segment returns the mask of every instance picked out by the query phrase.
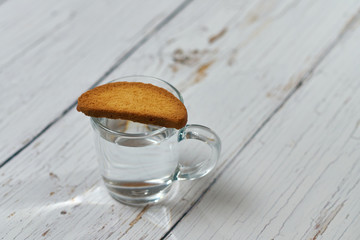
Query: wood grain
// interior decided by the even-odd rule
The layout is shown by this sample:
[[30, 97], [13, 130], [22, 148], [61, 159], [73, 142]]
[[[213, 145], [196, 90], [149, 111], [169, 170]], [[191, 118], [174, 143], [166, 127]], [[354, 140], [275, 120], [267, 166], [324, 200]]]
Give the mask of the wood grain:
[[359, 133], [360, 113], [358, 105], [360, 98], [360, 82], [357, 78], [360, 74], [360, 49], [356, 47], [360, 36], [360, 13], [358, 13], [351, 23], [345, 40], [340, 41], [335, 48], [313, 73], [311, 78], [305, 84], [284, 106], [240, 154], [228, 165], [206, 195], [201, 200], [170, 234], [178, 239], [328, 239], [358, 239], [360, 235], [360, 206], [359, 202], [360, 194], [360, 148]]
[[[190, 123], [201, 123], [214, 129], [223, 139], [223, 156], [214, 174], [197, 181], [176, 183], [167, 203], [143, 209], [131, 208], [118, 204], [108, 196], [97, 173], [97, 166], [91, 138], [91, 130], [87, 119], [77, 113], [73, 109], [9, 163], [0, 169], [0, 181], [5, 184], [0, 190], [0, 207], [7, 219], [1, 220], [0, 231], [7, 238], [35, 238], [44, 234], [50, 238], [69, 238], [86, 239], [90, 236], [96, 239], [141, 238], [154, 239], [162, 236], [187, 214], [192, 214], [194, 203], [201, 203], [218, 180], [217, 175], [225, 171], [222, 176], [229, 175], [232, 168], [224, 167], [248, 147], [247, 143], [265, 124], [287, 98], [294, 91], [341, 40], [346, 38], [353, 25], [349, 23], [359, 7], [358, 1], [349, 1], [345, 4], [334, 1], [318, 1], [297, 2], [273, 1], [208, 1], [195, 1], [151, 39], [104, 81], [123, 75], [139, 73], [156, 76], [170, 81], [182, 90], [188, 110]], [[231, 213], [239, 210], [232, 203], [238, 199], [230, 197], [231, 189], [226, 187], [226, 199], [230, 199], [230, 204], [225, 204], [222, 213], [215, 218], [206, 218], [206, 213], [214, 209], [204, 209], [205, 213], [198, 213], [194, 217], [200, 222], [211, 222], [216, 226], [232, 217]], [[250, 165], [255, 173], [250, 180], [254, 184], [262, 178], [255, 162]], [[347, 203], [339, 210], [328, 212], [322, 222], [327, 222], [334, 216], [334, 222]], [[209, 44], [209, 39], [226, 28], [226, 34]], [[254, 198], [253, 209], [261, 205], [260, 198]], [[193, 230], [189, 238], [196, 238], [201, 232]], [[174, 232], [166, 236], [171, 239], [178, 238]], [[260, 143], [254, 154], [263, 148]], [[256, 228], [258, 223], [252, 221], [252, 227]], [[241, 192], [247, 192], [247, 184]], [[250, 195], [249, 206], [253, 200]], [[283, 231], [293, 229], [284, 227]], [[282, 206], [286, 200], [278, 203]], [[235, 191], [237, 184], [232, 184]], [[285, 221], [286, 216], [279, 218]], [[276, 139], [274, 135], [268, 138]], [[285, 184], [283, 190], [289, 186]], [[296, 193], [292, 187], [290, 191]]]
[[[5, 47], [0, 48], [0, 88], [3, 92], [0, 96], [0, 133], [0, 164], [34, 140], [40, 134], [47, 129], [74, 105], [78, 96], [98, 81], [102, 79], [146, 41], [152, 33], [157, 31], [177, 13], [177, 9], [181, 10], [190, 1], [131, 1], [86, 1], [82, 0], [48, 1], [38, 0], [30, 2], [22, 1], [7, 1], [0, 8], [0, 44]], [[155, 3], [159, 5], [152, 11], [148, 11]]]

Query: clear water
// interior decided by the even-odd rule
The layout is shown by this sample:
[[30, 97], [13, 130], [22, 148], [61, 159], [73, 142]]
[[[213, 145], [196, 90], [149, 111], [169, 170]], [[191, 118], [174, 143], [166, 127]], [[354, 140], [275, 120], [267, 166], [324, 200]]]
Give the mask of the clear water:
[[[95, 145], [97, 149], [100, 168], [106, 186], [113, 197], [120, 201], [130, 204], [140, 205], [158, 201], [168, 191], [174, 177], [178, 164], [178, 157], [176, 149], [176, 138], [174, 129], [167, 129], [157, 134], [150, 136], [138, 138], [128, 138], [107, 132], [95, 130]], [[160, 127], [136, 123], [129, 121], [102, 119], [101, 123], [111, 129], [116, 131], [133, 134], [140, 133], [148, 133], [158, 130]]]

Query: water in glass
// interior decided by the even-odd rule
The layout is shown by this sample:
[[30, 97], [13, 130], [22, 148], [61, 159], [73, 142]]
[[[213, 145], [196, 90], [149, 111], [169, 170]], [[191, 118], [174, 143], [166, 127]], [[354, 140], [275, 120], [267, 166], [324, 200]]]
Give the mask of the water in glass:
[[[106, 186], [114, 198], [123, 202], [129, 199], [129, 202], [139, 204], [143, 201], [144, 203], [155, 202], [163, 197], [169, 190], [178, 166], [178, 152], [175, 150], [177, 141], [174, 129], [165, 129], [161, 130], [161, 127], [121, 120], [104, 119], [100, 119], [101, 125], [118, 132], [134, 135], [139, 134], [149, 134], [149, 136], [143, 137], [128, 137], [107, 132], [100, 132], [100, 134], [95, 134], [95, 138], [101, 172], [103, 178]], [[156, 134], [151, 134], [155, 131], [160, 131]]]

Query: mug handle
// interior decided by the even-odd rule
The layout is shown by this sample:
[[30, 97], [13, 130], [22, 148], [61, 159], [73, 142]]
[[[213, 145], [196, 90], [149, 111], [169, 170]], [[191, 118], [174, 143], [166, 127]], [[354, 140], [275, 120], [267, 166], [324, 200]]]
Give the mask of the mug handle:
[[180, 162], [177, 173], [175, 176], [175, 180], [191, 180], [203, 177], [211, 171], [215, 167], [216, 163], [219, 158], [221, 149], [221, 141], [217, 134], [207, 127], [200, 125], [190, 124], [179, 130], [178, 137], [178, 142], [185, 141], [183, 140], [192, 139], [199, 140], [206, 143], [211, 149], [211, 155], [209, 159], [207, 159], [200, 163], [198, 163], [194, 166], [183, 166]]

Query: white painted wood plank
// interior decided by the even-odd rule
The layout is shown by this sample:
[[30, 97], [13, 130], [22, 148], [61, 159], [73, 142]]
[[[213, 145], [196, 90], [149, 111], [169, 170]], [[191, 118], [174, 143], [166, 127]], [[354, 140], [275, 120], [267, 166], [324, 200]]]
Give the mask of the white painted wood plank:
[[[359, 7], [356, 3], [347, 5], [334, 2], [309, 2], [293, 3], [277, 1], [266, 4], [262, 2], [253, 2], [253, 5], [241, 6], [242, 12], [237, 17], [233, 17], [217, 5], [213, 5], [216, 10], [212, 15], [221, 14], [222, 19], [232, 19], [241, 18], [237, 24], [229, 20], [228, 24], [216, 23], [213, 17], [196, 26], [190, 19], [182, 20], [193, 27], [180, 30], [172, 29], [172, 34], [176, 36], [167, 41], [162, 41], [167, 46], [161, 47], [160, 37], [156, 37], [140, 50], [141, 58], [134, 56], [135, 60], [130, 59], [109, 77], [110, 79], [118, 76], [130, 74], [137, 64], [144, 67], [136, 73], [144, 73], [166, 79], [182, 90], [189, 110], [189, 123], [202, 123], [210, 127], [218, 132], [223, 141], [223, 156], [216, 173], [220, 171], [225, 163], [232, 158], [256, 130], [286, 96], [306, 75], [313, 65], [319, 61], [338, 36], [348, 30], [348, 23]], [[131, 228], [129, 234], [143, 236], [144, 228], [150, 231], [150, 236], [162, 235], [165, 229], [169, 228], [197, 198], [214, 177], [210, 177], [193, 183], [181, 183], [179, 202], [172, 204], [167, 204], [167, 212], [161, 211], [156, 206], [154, 211], [162, 213], [161, 219], [165, 221], [161, 227], [153, 223], [151, 219], [155, 213], [145, 214], [138, 224]], [[191, 58], [193, 49], [205, 52], [196, 64], [180, 64], [173, 60], [174, 53], [180, 48]], [[202, 81], [197, 81], [199, 75], [198, 70], [214, 59], [216, 60], [207, 71]], [[212, 45], [207, 41], [215, 34], [221, 32], [225, 27], [228, 31]], [[320, 17], [322, 13], [331, 15], [335, 21], [330, 23], [330, 18]], [[154, 62], [157, 58], [152, 49], [161, 48], [156, 54], [160, 61]], [[187, 41], [191, 35], [197, 35], [197, 40]], [[174, 64], [179, 70], [174, 73], [173, 68]], [[173, 217], [165, 224], [168, 215]], [[229, 2], [228, 9], [234, 10]], [[173, 22], [177, 24], [181, 17]], [[209, 29], [203, 32], [199, 29]]]
[[[223, 156], [215, 174], [199, 181], [177, 184], [177, 193], [162, 205], [151, 207], [144, 210], [123, 206], [112, 200], [106, 193], [98, 176], [89, 123], [85, 117], [73, 110], [38, 139], [27, 149], [0, 170], [0, 181], [6, 183], [0, 190], [1, 201], [0, 206], [9, 218], [0, 224], [0, 232], [5, 232], [7, 237], [37, 237], [43, 234], [51, 238], [58, 238], [62, 236], [85, 239], [89, 236], [100, 239], [116, 239], [122, 236], [126, 239], [145, 237], [149, 239], [160, 237], [176, 222], [201, 194], [212, 180], [223, 168], [224, 164], [230, 160], [285, 97], [303, 76], [336, 39], [338, 35], [359, 6], [357, 1], [341, 4], [334, 1], [304, 1], [296, 5], [274, 0], [268, 6], [261, 1], [244, 3], [215, 1], [206, 3], [199, 1], [193, 3], [126, 62], [111, 78], [129, 73], [143, 73], [157, 76], [171, 81], [183, 91], [191, 122], [202, 123], [215, 129], [223, 139]], [[199, 60], [193, 60], [191, 65], [187, 63], [187, 58], [177, 58], [173, 63], [173, 53], [180, 48], [189, 53], [196, 49], [205, 51]], [[211, 44], [208, 40], [221, 31], [227, 26], [226, 34]], [[333, 15], [331, 19], [318, 17], [324, 13]], [[289, 24], [297, 20], [302, 16], [302, 24]], [[207, 64], [215, 58], [215, 62], [206, 69]], [[156, 61], [159, 52], [163, 60]], [[206, 5], [213, 6], [205, 11]]]
[[0, 49], [0, 69], [14, 62], [18, 58], [39, 44], [55, 31], [60, 29], [65, 24], [69, 24], [76, 16], [78, 11], [86, 8], [85, 1], [53, 1], [39, 0], [33, 1], [13, 0], [0, 3], [0, 36], [1, 34], [0, 42], [2, 47]]
[[349, 32], [313, 74], [311, 78], [285, 105], [222, 174], [204, 197], [171, 233], [172, 239], [360, 239], [360, 203], [360, 148], [359, 133], [360, 113], [359, 108], [360, 94], [360, 50], [357, 46], [360, 38], [360, 11], [349, 28]]
[[[87, 89], [104, 75], [110, 69], [130, 50], [147, 36], [183, 2], [182, 0], [171, 1], [135, 1], [131, 0], [121, 1], [87, 1], [83, 0], [47, 1], [38, 0], [34, 1], [19, 1], [15, 0], [6, 2], [0, 7], [0, 45], [0, 79], [0, 127], [1, 131], [0, 138], [0, 164], [28, 142], [51, 122], [62, 114], [65, 109], [75, 102], [79, 94]], [[152, 8], [156, 3], [157, 7]]]

